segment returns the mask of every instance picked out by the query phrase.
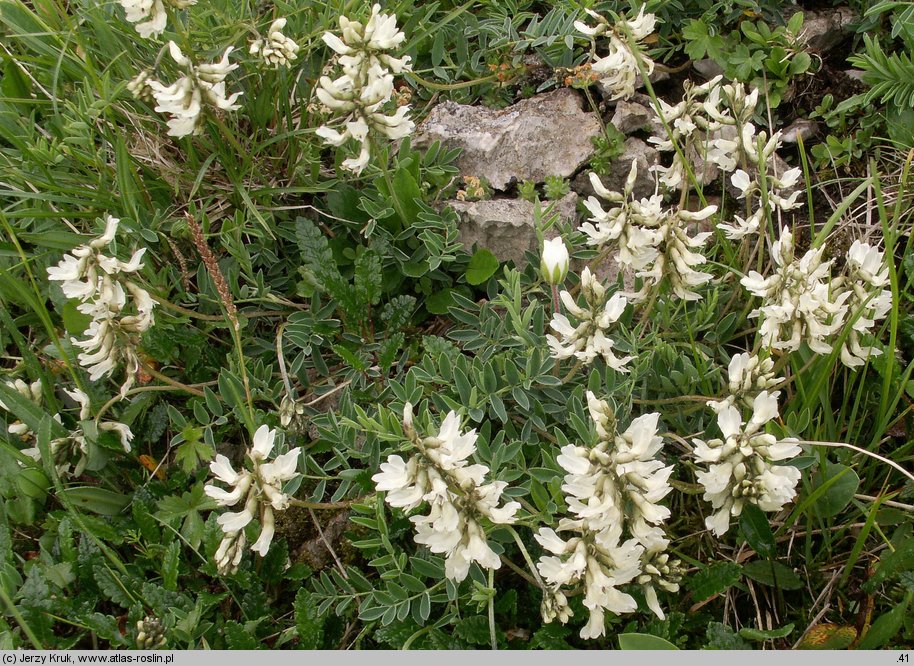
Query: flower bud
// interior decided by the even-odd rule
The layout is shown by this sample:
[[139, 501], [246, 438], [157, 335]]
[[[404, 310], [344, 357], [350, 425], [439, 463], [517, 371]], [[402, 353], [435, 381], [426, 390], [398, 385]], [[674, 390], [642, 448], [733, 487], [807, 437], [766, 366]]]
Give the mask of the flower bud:
[[564, 243], [560, 237], [558, 237], [544, 242], [541, 260], [541, 273], [545, 281], [552, 285], [558, 285], [564, 282], [568, 272], [569, 266], [569, 253]]

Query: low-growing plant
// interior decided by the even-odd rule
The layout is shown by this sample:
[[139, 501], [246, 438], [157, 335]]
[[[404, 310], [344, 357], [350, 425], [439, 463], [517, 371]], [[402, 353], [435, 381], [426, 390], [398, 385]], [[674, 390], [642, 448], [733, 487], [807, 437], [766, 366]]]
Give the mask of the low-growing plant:
[[[909, 199], [911, 157], [891, 176], [876, 168], [825, 217], [813, 206], [808, 172], [777, 162], [781, 132], [758, 126], [761, 90], [718, 77], [665, 100], [649, 84], [656, 17], [643, 6], [623, 16], [559, 4], [540, 17], [527, 2], [491, 6], [483, 20], [466, 17], [470, 6], [345, 10], [333, 3], [310, 14], [285, 6], [229, 24], [213, 7], [120, 1], [126, 24], [101, 7], [77, 8], [87, 30], [69, 33], [71, 15], [57, 4], [0, 4], [0, 22], [11, 37], [0, 102], [4, 245], [0, 246], [0, 337], [4, 350], [0, 405], [6, 424], [0, 439], [0, 645], [6, 648], [455, 648], [501, 647], [740, 648], [759, 644], [876, 648], [910, 639], [912, 445], [906, 436], [913, 385]], [[466, 201], [493, 194], [483, 179], [457, 173], [457, 153], [438, 143], [415, 149], [416, 101], [441, 92], [503, 93], [521, 70], [516, 59], [537, 48], [554, 67], [582, 67], [578, 87], [605, 100], [627, 100], [644, 81], [663, 135], [651, 139], [662, 155], [651, 196], [636, 195], [637, 160], [620, 188], [608, 189], [599, 173], [619, 156], [620, 134], [603, 134], [591, 172], [584, 224], [559, 222], [554, 203], [571, 189], [564, 177], [545, 178], [542, 205], [532, 181], [517, 188], [533, 205], [538, 248], [512, 267], [486, 248], [464, 249], [455, 211], [442, 203], [457, 187]], [[776, 67], [803, 60], [786, 46], [797, 19], [786, 30], [742, 29]], [[819, 625], [814, 601], [827, 592], [857, 599]], [[480, 53], [467, 58], [467, 34], [504, 57], [487, 73]], [[725, 197], [713, 201], [701, 163], [720, 171]], [[864, 202], [870, 223], [845, 226], [844, 215]], [[752, 626], [761, 603], [776, 621]], [[727, 607], [747, 626], [729, 628]]]

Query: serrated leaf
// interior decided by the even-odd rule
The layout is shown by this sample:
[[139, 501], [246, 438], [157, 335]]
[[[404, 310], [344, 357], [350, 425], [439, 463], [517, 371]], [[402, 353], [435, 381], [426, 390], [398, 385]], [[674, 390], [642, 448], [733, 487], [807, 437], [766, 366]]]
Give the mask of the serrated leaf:
[[102, 594], [113, 602], [124, 608], [130, 608], [136, 600], [128, 593], [125, 583], [121, 580], [120, 576], [103, 565], [96, 565], [93, 569], [93, 576]]
[[729, 627], [719, 622], [711, 622], [706, 631], [706, 643], [703, 649], [724, 650], [747, 650], [752, 649], [752, 646], [742, 639], [739, 634]]
[[255, 650], [261, 647], [260, 642], [242, 625], [235, 621], [227, 621], [223, 628], [223, 632], [228, 648], [232, 650]]
[[317, 612], [317, 605], [313, 595], [303, 588], [299, 588], [294, 603], [295, 626], [299, 637], [299, 648], [304, 649], [319, 649], [323, 646], [324, 620]]
[[177, 584], [181, 552], [180, 541], [174, 540], [168, 546], [162, 559], [162, 568], [163, 586], [166, 590], [177, 591]]
[[719, 562], [699, 571], [686, 581], [686, 585], [692, 592], [695, 602], [700, 602], [723, 592], [739, 581], [741, 573], [740, 565], [730, 562]]
[[460, 638], [470, 644], [475, 645], [488, 645], [490, 641], [489, 626], [487, 617], [479, 615], [465, 618], [459, 621], [454, 628], [454, 633]]

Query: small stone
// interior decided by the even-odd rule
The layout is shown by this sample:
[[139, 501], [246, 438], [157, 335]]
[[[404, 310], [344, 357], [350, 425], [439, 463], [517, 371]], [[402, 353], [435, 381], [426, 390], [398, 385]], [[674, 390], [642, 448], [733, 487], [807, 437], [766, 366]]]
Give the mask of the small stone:
[[493, 189], [504, 191], [511, 183], [525, 181], [543, 182], [547, 176], [571, 177], [595, 152], [591, 139], [599, 135], [602, 130], [597, 114], [584, 111], [581, 96], [573, 89], [563, 88], [524, 100], [512, 106], [498, 110], [478, 106], [464, 105], [449, 101], [436, 106], [418, 129], [413, 141], [416, 147], [425, 148], [437, 139], [450, 149], [458, 148], [462, 151], [455, 164], [462, 174], [484, 178]]
[[[638, 172], [633, 194], [639, 198], [651, 195], [655, 189], [655, 179], [650, 167], [659, 163], [659, 154], [657, 150], [642, 140], [630, 136], [625, 142], [623, 154], [614, 160], [611, 166], [609, 175], [601, 176], [601, 182], [611, 191], [621, 192], [624, 188], [625, 183], [630, 171], [632, 161], [637, 161], [638, 167]], [[585, 198], [595, 194], [589, 179], [589, 170], [576, 176], [572, 183], [572, 189]]]
[[705, 58], [700, 60], [693, 62], [692, 66], [702, 76], [709, 80], [724, 74], [723, 68], [714, 60], [710, 58]]
[[804, 11], [804, 20], [802, 30], [800, 35], [810, 49], [819, 53], [824, 53], [834, 48], [843, 42], [850, 32], [850, 26], [859, 19], [858, 13], [848, 7], [843, 6], [817, 11]]
[[[530, 251], [539, 256], [539, 249], [534, 221], [534, 204], [528, 200], [507, 198], [470, 202], [453, 200], [446, 202], [460, 217], [458, 225], [461, 241], [468, 252], [475, 246], [488, 249], [501, 261], [512, 261], [521, 269], [526, 263], [525, 252]], [[556, 203], [554, 212], [558, 213], [562, 222], [573, 223], [576, 217], [577, 194], [572, 192]], [[548, 203], [542, 202], [544, 209]]]
[[627, 135], [643, 129], [650, 124], [655, 115], [649, 108], [639, 103], [620, 100], [616, 105], [614, 114], [611, 120], [611, 124], [622, 133]]
[[801, 118], [796, 120], [789, 126], [782, 131], [781, 138], [782, 142], [786, 144], [796, 144], [800, 138], [805, 142], [818, 134], [819, 130], [818, 123], [812, 120], [804, 119]]

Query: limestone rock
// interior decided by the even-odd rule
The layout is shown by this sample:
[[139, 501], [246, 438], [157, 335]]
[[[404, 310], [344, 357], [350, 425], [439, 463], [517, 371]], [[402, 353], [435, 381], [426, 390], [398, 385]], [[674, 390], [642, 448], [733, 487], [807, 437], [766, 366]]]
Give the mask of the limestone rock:
[[[461, 241], [468, 251], [474, 246], [488, 249], [501, 261], [511, 260], [519, 267], [525, 265], [524, 253], [529, 250], [538, 255], [539, 251], [534, 223], [534, 204], [526, 200], [506, 198], [471, 202], [454, 200], [446, 203], [460, 216], [459, 228]], [[563, 222], [574, 222], [578, 197], [573, 191], [556, 203], [554, 212], [558, 213]]]
[[533, 97], [501, 110], [494, 110], [479, 106], [464, 105], [449, 101], [435, 107], [427, 119], [418, 129], [413, 142], [416, 147], [426, 147], [438, 139], [449, 148], [461, 148], [461, 154], [456, 163], [462, 174], [485, 178], [494, 189], [504, 191], [511, 183], [527, 180], [542, 183], [547, 175], [570, 177], [589, 159], [594, 150], [591, 138], [599, 135], [602, 129], [596, 114], [584, 111], [581, 96], [574, 90], [563, 88]]
[[816, 52], [824, 53], [839, 45], [848, 35], [851, 24], [858, 20], [859, 16], [855, 11], [845, 6], [816, 11], [804, 11], [804, 19], [802, 31], [802, 37], [808, 47]]
[[[659, 163], [659, 152], [644, 141], [633, 137], [626, 139], [624, 153], [613, 161], [609, 174], [601, 177], [603, 184], [611, 191], [622, 191], [631, 168], [632, 160], [637, 161], [638, 167], [637, 179], [633, 190], [636, 197], [645, 197], [654, 193], [655, 185], [654, 177], [649, 168]], [[578, 175], [572, 182], [572, 189], [585, 198], [594, 194], [589, 177], [589, 170]]]
[[655, 115], [651, 109], [639, 103], [620, 100], [617, 104], [611, 120], [611, 124], [622, 133], [627, 135], [638, 131], [651, 124], [651, 122]]

